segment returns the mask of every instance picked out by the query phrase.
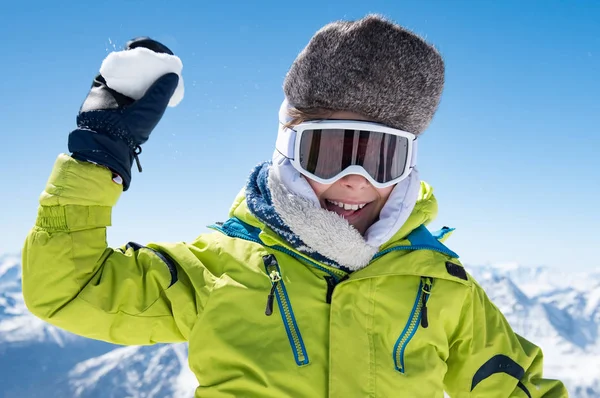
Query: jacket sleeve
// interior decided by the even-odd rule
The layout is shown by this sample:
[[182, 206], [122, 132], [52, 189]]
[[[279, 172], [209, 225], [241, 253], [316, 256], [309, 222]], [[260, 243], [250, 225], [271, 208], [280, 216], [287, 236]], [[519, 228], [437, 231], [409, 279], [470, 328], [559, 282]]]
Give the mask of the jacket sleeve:
[[209, 251], [199, 243], [195, 246], [182, 244], [140, 246], [132, 243], [119, 249], [107, 248], [106, 227], [110, 225], [111, 211], [122, 191], [122, 186], [113, 182], [109, 169], [91, 163], [78, 161], [66, 155], [59, 155], [41, 198], [35, 225], [27, 236], [23, 250], [23, 295], [28, 309], [36, 316], [56, 326], [82, 336], [122, 345], [143, 345], [161, 342], [178, 342], [187, 340], [191, 329], [208, 296], [215, 279], [200, 259]]
[[446, 390], [451, 398], [474, 397], [484, 397], [561, 398], [568, 397], [567, 391], [561, 381], [543, 378], [543, 355], [541, 349], [514, 332], [500, 310], [493, 304], [479, 285], [473, 282], [460, 316], [458, 327], [454, 336], [449, 339], [450, 348], [447, 363], [448, 369], [444, 381]]

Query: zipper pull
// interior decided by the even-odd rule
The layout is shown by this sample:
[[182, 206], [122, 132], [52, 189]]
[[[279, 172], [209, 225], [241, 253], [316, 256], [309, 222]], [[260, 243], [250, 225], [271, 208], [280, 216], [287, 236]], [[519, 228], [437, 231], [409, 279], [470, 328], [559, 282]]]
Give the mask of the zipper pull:
[[424, 284], [423, 285], [421, 299], [422, 299], [421, 316], [421, 325], [424, 329], [428, 327], [428, 313], [426, 303], [427, 305], [427, 296], [430, 295], [432, 283], [431, 278], [424, 278], [423, 280]]
[[279, 282], [281, 279], [280, 273], [273, 269], [269, 275], [272, 285], [268, 297], [265, 311], [265, 315], [269, 316], [272, 315], [273, 311], [274, 296]]

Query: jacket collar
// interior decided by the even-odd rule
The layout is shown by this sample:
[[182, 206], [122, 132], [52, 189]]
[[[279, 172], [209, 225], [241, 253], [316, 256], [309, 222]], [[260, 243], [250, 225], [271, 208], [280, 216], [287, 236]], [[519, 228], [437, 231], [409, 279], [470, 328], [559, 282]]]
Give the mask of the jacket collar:
[[[417, 200], [412, 212], [406, 221], [394, 235], [386, 242], [379, 247], [380, 252], [395, 246], [401, 246], [412, 245], [408, 238], [409, 234], [422, 226], [426, 226], [437, 217], [438, 208], [437, 201], [433, 192], [433, 188], [427, 183], [421, 180], [420, 188]], [[246, 202], [246, 188], [242, 188], [231, 205], [229, 212], [229, 217], [234, 217], [245, 223], [261, 230], [261, 236], [263, 236], [269, 241], [286, 247], [295, 251], [290, 245], [251, 213]]]
[[[369, 265], [351, 274], [349, 279], [356, 280], [377, 277], [402, 275], [423, 276], [454, 281], [469, 286], [472, 282], [468, 279], [458, 278], [449, 271], [448, 266], [462, 266], [458, 259], [458, 255], [446, 247], [442, 242], [452, 233], [453, 229], [445, 227], [439, 231], [431, 233], [421, 224], [414, 228], [405, 236], [400, 237], [403, 231], [398, 232], [375, 256]], [[221, 226], [213, 227], [229, 235], [253, 241], [302, 259], [304, 263], [311, 264], [339, 280], [346, 272], [323, 263], [316, 262], [304, 253], [298, 251], [251, 214], [246, 204], [244, 190], [237, 197], [230, 211], [230, 219]], [[429, 219], [435, 212], [432, 204], [434, 199], [430, 187], [423, 181], [421, 195], [409, 220], [412, 225], [418, 225], [419, 221]], [[376, 261], [379, 257], [395, 255], [393, 261]], [[401, 256], [404, 261], [398, 261]], [[410, 229], [408, 225], [405, 230]]]

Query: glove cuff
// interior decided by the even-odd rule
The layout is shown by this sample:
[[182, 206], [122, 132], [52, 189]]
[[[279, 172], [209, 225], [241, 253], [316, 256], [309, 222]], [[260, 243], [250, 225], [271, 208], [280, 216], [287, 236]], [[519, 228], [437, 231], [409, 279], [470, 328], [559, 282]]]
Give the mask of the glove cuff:
[[134, 153], [127, 143], [118, 137], [105, 134], [99, 134], [91, 130], [81, 129], [76, 129], [69, 134], [68, 143], [68, 149], [72, 153], [72, 157], [78, 160], [86, 161], [105, 166], [123, 178], [123, 190], [125, 191], [129, 188], [131, 180], [131, 169], [134, 158]]

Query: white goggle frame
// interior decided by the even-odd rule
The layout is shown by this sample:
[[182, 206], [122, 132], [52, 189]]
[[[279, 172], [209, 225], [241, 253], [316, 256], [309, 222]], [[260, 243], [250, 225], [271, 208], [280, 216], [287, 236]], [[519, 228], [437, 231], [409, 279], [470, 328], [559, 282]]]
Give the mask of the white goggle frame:
[[[332, 184], [343, 177], [352, 174], [360, 175], [367, 179], [371, 184], [377, 188], [385, 188], [396, 184], [405, 179], [416, 165], [417, 145], [418, 141], [416, 135], [408, 132], [388, 127], [374, 122], [348, 120], [319, 120], [301, 123], [291, 128], [280, 126], [276, 143], [276, 147], [277, 151], [290, 160], [293, 166], [297, 171], [313, 180], [323, 184]], [[309, 172], [302, 167], [298, 159], [300, 158], [300, 141], [304, 131], [319, 129], [325, 130], [330, 129], [357, 130], [377, 132], [394, 135], [406, 138], [408, 142], [407, 157], [404, 170], [399, 177], [384, 183], [377, 182], [362, 166], [356, 165], [352, 165], [343, 170], [335, 176], [328, 179], [324, 179]]]

